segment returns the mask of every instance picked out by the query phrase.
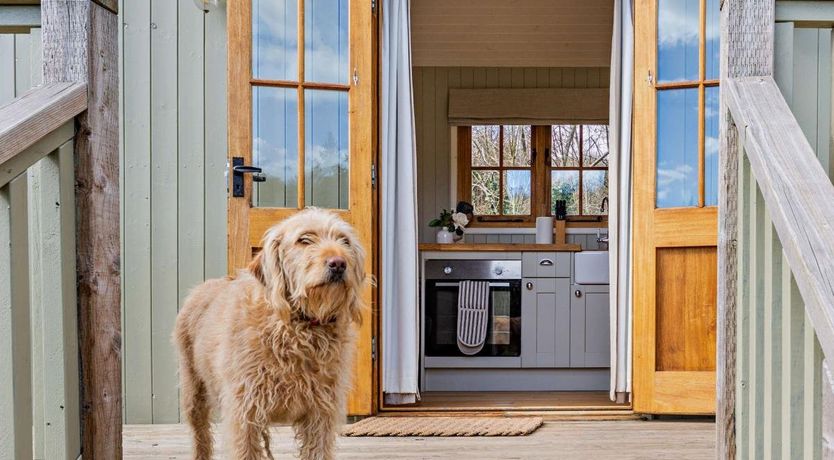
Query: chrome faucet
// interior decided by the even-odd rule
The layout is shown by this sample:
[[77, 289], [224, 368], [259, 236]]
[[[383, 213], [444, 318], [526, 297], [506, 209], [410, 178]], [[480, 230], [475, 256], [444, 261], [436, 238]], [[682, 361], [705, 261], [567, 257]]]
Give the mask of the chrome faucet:
[[608, 203], [609, 199], [607, 196], [602, 199], [602, 200], [600, 208], [600, 214], [604, 214], [606, 211], [606, 206]]

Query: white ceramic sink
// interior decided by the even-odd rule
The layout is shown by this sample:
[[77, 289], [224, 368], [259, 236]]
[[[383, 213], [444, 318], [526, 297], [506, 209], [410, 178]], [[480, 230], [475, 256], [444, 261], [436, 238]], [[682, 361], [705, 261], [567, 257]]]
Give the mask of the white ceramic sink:
[[609, 284], [609, 255], [608, 251], [581, 251], [574, 254], [574, 273], [575, 283], [580, 284]]

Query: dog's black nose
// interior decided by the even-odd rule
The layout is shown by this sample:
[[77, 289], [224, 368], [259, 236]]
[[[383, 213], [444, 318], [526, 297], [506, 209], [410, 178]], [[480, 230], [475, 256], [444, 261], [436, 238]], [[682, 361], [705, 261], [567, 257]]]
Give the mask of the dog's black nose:
[[337, 274], [341, 274], [345, 272], [347, 264], [345, 259], [343, 257], [335, 256], [327, 259], [327, 265], [331, 273]]

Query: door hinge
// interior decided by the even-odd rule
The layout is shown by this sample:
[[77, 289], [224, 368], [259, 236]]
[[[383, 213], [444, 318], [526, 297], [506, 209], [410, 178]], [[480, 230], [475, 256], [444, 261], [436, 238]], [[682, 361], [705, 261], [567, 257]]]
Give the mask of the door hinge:
[[371, 4], [372, 14], [376, 14], [377, 2], [376, 0], [371, 0]]
[[376, 168], [376, 164], [372, 162], [371, 169], [371, 182], [372, 188], [376, 188], [377, 177]]
[[372, 337], [371, 346], [371, 355], [372, 361], [376, 361], [376, 349], [377, 351], [376, 342], [376, 336]]

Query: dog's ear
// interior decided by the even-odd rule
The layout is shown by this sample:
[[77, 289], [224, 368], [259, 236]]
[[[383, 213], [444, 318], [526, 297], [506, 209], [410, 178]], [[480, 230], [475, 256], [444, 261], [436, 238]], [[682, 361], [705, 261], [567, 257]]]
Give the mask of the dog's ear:
[[352, 245], [355, 255], [356, 264], [353, 267], [355, 280], [353, 300], [350, 306], [349, 310], [352, 321], [356, 324], [361, 327], [363, 314], [366, 307], [363, 296], [367, 280], [367, 276], [365, 272], [365, 255], [364, 250], [357, 242]]
[[277, 309], [283, 321], [289, 321], [291, 308], [286, 294], [287, 292], [285, 275], [281, 264], [280, 247], [282, 232], [280, 228], [274, 228], [268, 232], [263, 241], [263, 247], [261, 251], [258, 255], [261, 260], [259, 266], [261, 281], [265, 287], [267, 297], [272, 307]]
[[247, 268], [258, 281], [266, 287], [266, 280], [264, 275], [263, 262], [263, 252], [259, 252], [253, 260], [249, 264]]

